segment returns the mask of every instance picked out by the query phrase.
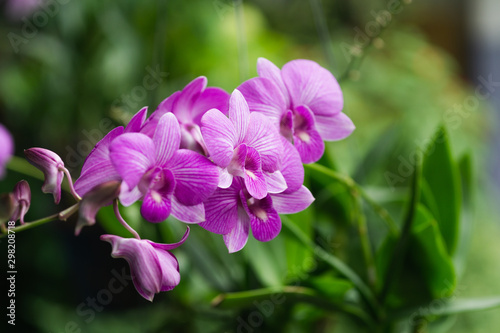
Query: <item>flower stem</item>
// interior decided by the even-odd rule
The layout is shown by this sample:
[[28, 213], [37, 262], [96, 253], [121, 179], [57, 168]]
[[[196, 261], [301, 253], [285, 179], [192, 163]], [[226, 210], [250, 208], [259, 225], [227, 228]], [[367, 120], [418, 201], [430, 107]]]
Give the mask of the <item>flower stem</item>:
[[341, 174], [326, 167], [316, 163], [312, 164], [305, 164], [304, 167], [313, 171], [319, 172], [329, 177], [338, 181], [344, 185], [351, 190], [351, 194], [354, 195], [359, 194], [371, 207], [374, 211], [386, 224], [388, 228], [390, 233], [395, 236], [399, 235], [399, 230], [396, 223], [387, 210], [380, 205], [371, 198], [366, 193], [360, 185], [356, 183], [353, 179], [346, 175]]
[[69, 186], [70, 192], [77, 201], [81, 201], [82, 199], [78, 194], [75, 189], [73, 183], [72, 177], [67, 168], [64, 167], [63, 170], [67, 178], [67, 181]]
[[[61, 220], [65, 220], [77, 211], [78, 211], [79, 204], [78, 203], [62, 211], [40, 219], [30, 222], [26, 222], [22, 225], [16, 227], [10, 230], [17, 233], [26, 230], [45, 224], [52, 221]], [[5, 237], [8, 233], [1, 233], [0, 238]]]
[[131, 227], [128, 224], [123, 218], [120, 213], [118, 203], [118, 199], [115, 199], [113, 202], [113, 209], [116, 216], [120, 223], [136, 238], [140, 240], [141, 239], [138, 233]]

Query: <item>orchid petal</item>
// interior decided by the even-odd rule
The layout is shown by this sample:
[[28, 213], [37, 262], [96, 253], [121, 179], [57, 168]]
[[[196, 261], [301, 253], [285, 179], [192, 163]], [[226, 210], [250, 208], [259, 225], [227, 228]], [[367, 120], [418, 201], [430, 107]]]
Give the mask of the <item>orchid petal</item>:
[[301, 187], [304, 182], [304, 168], [302, 163], [301, 158], [297, 150], [289, 141], [282, 137], [281, 139], [284, 149], [281, 172], [286, 182], [287, 188], [285, 191], [286, 193], [293, 192], [297, 190]]
[[286, 190], [287, 188], [287, 183], [283, 175], [280, 171], [276, 171], [272, 173], [264, 172], [264, 177], [267, 187], [267, 192], [270, 193], [280, 193]]
[[264, 242], [274, 239], [278, 235], [281, 230], [281, 221], [279, 215], [273, 207], [273, 202], [270, 196], [267, 196], [261, 200], [250, 199], [244, 203], [245, 209], [250, 217], [250, 221], [253, 237], [258, 240]]
[[155, 158], [155, 147], [152, 139], [141, 133], [126, 133], [114, 139], [110, 146], [110, 158], [112, 163], [120, 176], [127, 184], [131, 188], [135, 187], [139, 182], [146, 171], [154, 164]]
[[153, 140], [155, 147], [156, 160], [158, 165], [165, 165], [178, 149], [179, 149], [181, 136], [179, 123], [176, 117], [173, 113], [167, 113], [161, 117], [154, 133]]
[[287, 105], [283, 96], [278, 87], [269, 80], [265, 78], [253, 78], [244, 82], [237, 88], [243, 95], [251, 112], [257, 112], [262, 114], [269, 118], [273, 125], [277, 128], [279, 128], [280, 121], [283, 114], [287, 109]]
[[219, 180], [219, 172], [217, 166], [207, 158], [195, 152], [183, 149], [177, 151], [169, 163], [169, 170], [173, 173], [176, 183], [175, 192], [175, 196], [179, 202], [185, 205], [195, 205], [200, 203], [207, 199], [217, 188]]
[[334, 141], [341, 140], [349, 136], [354, 130], [355, 126], [350, 118], [344, 113], [340, 112], [332, 116], [315, 116], [315, 126], [317, 130], [323, 139], [327, 141]]
[[312, 163], [318, 161], [324, 153], [324, 143], [320, 135], [314, 126], [314, 117], [308, 107], [304, 106], [300, 106], [295, 109], [298, 115], [294, 117], [294, 122], [298, 122], [300, 118], [301, 125], [294, 124], [295, 129], [294, 134], [294, 145], [301, 157], [302, 163]]
[[273, 206], [279, 214], [290, 214], [297, 213], [305, 209], [315, 200], [313, 196], [309, 190], [305, 186], [301, 186], [300, 190], [290, 193], [285, 193], [273, 194], [271, 195]]
[[196, 101], [192, 106], [191, 115], [192, 113], [192, 123], [197, 125], [201, 125], [201, 119], [204, 113], [209, 110], [214, 108], [220, 110], [223, 114], [227, 114], [228, 108], [229, 94], [221, 88], [213, 87], [208, 87], [201, 93]]
[[160, 191], [155, 190], [151, 190], [143, 197], [143, 202], [141, 206], [141, 215], [148, 221], [154, 223], [158, 223], [163, 221], [167, 219], [171, 212], [171, 198]]
[[82, 176], [88, 169], [101, 162], [104, 160], [110, 161], [109, 154], [109, 146], [113, 140], [124, 132], [124, 128], [121, 126], [119, 126], [110, 131], [105, 137], [98, 142], [90, 153], [85, 160], [81, 172]]
[[14, 141], [9, 131], [0, 123], [0, 143], [1, 141], [0, 150], [0, 179], [4, 178], [5, 171], [5, 167], [8, 161], [10, 160], [14, 153]]
[[172, 204], [171, 209], [171, 215], [177, 219], [185, 223], [199, 223], [205, 221], [205, 211], [204, 204], [202, 203], [196, 205], [188, 206], [182, 204], [177, 200], [175, 196], [172, 196], [171, 200]]
[[261, 168], [261, 159], [257, 150], [251, 147], [247, 147], [247, 152], [245, 162], [244, 179], [245, 185], [250, 195], [255, 198], [260, 199], [264, 198], [267, 194], [267, 188], [266, 181]]
[[205, 144], [210, 156], [217, 165], [224, 168], [228, 166], [231, 160], [233, 154], [233, 150], [236, 144], [236, 132], [233, 123], [222, 113], [219, 110], [211, 109], [204, 114], [201, 121], [202, 125], [201, 130]]
[[233, 179], [233, 175], [228, 172], [227, 168], [222, 168], [218, 167], [219, 173], [219, 180], [218, 187], [221, 188], [227, 188], [230, 186], [231, 186]]
[[270, 80], [279, 90], [281, 94], [280, 94], [284, 99], [285, 104], [288, 108], [290, 104], [289, 94], [282, 77], [281, 70], [274, 64], [270, 61], [264, 58], [260, 57], [257, 62], [257, 71], [259, 76], [266, 79]]
[[141, 129], [147, 117], [147, 113], [148, 107], [144, 107], [136, 113], [131, 119], [127, 125], [125, 129], [125, 133], [132, 132], [139, 132]]
[[281, 72], [285, 84], [290, 95], [293, 106], [306, 105], [310, 108], [315, 115], [321, 115], [326, 116], [333, 115], [341, 111], [343, 107], [343, 99], [342, 92], [338, 83], [332, 74], [326, 69], [322, 67], [314, 61], [300, 59], [291, 61], [284, 65]]
[[162, 278], [161, 281], [160, 291], [169, 291], [175, 288], [180, 282], [179, 264], [175, 256], [169, 252], [159, 250], [161, 251], [156, 251], [160, 265]]
[[127, 207], [131, 205], [142, 198], [144, 195], [139, 189], [139, 187], [137, 186], [131, 189], [128, 187], [127, 183], [123, 182], [122, 181], [120, 196], [119, 194], [119, 199], [122, 205], [126, 206]]
[[273, 172], [280, 169], [283, 152], [283, 146], [280, 140], [280, 136], [276, 128], [268, 121], [266, 117], [261, 114], [254, 112], [250, 114], [250, 120], [245, 142], [248, 146], [257, 150], [260, 156], [262, 164], [262, 170], [269, 172]]
[[241, 206], [238, 209], [238, 217], [235, 225], [233, 229], [227, 234], [223, 235], [223, 239], [229, 253], [233, 253], [241, 250], [246, 244], [248, 239], [250, 226], [250, 219], [245, 210]]
[[179, 120], [183, 123], [191, 123], [193, 118], [193, 105], [207, 85], [207, 80], [205, 76], [200, 76], [189, 83], [182, 91], [179, 95], [173, 107], [175, 113]]
[[241, 143], [245, 137], [247, 130], [249, 122], [250, 113], [248, 105], [240, 91], [239, 92], [236, 88], [231, 95], [229, 102], [229, 118], [233, 124], [235, 129], [237, 143]]
[[122, 179], [109, 159], [105, 159], [101, 161], [94, 164], [90, 167], [86, 168], [82, 173], [80, 177], [75, 181], [74, 186], [77, 193], [82, 197], [92, 189], [100, 184], [110, 181], [117, 181]]
[[47, 149], [41, 148], [31, 148], [24, 151], [26, 157], [29, 163], [33, 165], [43, 172], [45, 180], [42, 186], [42, 192], [47, 193], [52, 193], [56, 204], [60, 203], [61, 195], [61, 186], [64, 175], [64, 164], [61, 158], [55, 153]]
[[187, 239], [189, 235], [190, 231], [190, 229], [191, 228], [187, 227], [186, 231], [183, 236], [179, 242], [169, 244], [159, 243], [155, 243], [149, 240], [146, 241], [151, 244], [155, 249], [165, 250], [171, 250], [176, 248], [183, 244]]
[[238, 218], [238, 209], [240, 198], [240, 192], [241, 188], [236, 180], [230, 187], [225, 189], [218, 188], [210, 198], [205, 201], [205, 211], [206, 221], [199, 224], [203, 228], [211, 232], [219, 234], [227, 234], [234, 228]]

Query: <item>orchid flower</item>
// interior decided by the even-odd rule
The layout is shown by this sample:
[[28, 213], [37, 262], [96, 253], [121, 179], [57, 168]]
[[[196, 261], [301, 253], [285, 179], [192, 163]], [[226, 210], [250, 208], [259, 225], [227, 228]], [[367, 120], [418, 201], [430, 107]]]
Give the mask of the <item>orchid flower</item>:
[[14, 142], [12, 137], [8, 130], [0, 123], [0, 179], [4, 178], [5, 170], [5, 166], [12, 156], [14, 152]]
[[172, 112], [177, 118], [179, 122], [181, 131], [181, 137], [180, 148], [193, 150], [206, 155], [206, 150], [200, 130], [201, 120], [204, 113], [210, 109], [215, 108], [227, 114], [229, 94], [220, 88], [214, 87], [207, 87], [207, 77], [200, 76], [192, 81], [181, 91], [177, 91], [166, 99], [159, 105], [157, 110], [152, 114], [146, 123], [142, 132], [150, 136], [152, 136], [159, 120], [166, 112]]
[[[131, 189], [129, 193], [120, 193], [120, 199], [124, 205], [130, 204], [142, 198], [141, 215], [150, 222], [161, 222], [171, 214], [181, 221], [195, 223], [203, 221], [205, 217], [203, 202], [216, 190], [218, 182], [218, 171], [216, 166], [204, 156], [192, 151], [179, 148], [181, 137], [179, 124], [174, 114], [168, 112], [160, 119], [152, 139], [143, 133], [126, 133], [119, 136], [112, 141], [109, 148], [111, 161], [124, 183]], [[122, 201], [122, 196], [126, 198], [126, 202]]]
[[355, 127], [351, 120], [341, 111], [343, 107], [343, 97], [339, 84], [330, 72], [313, 61], [300, 59], [291, 61], [284, 65], [281, 70], [267, 59], [259, 58], [257, 66], [259, 77], [250, 79], [238, 87], [247, 101], [251, 112], [261, 113], [270, 118], [273, 123], [283, 136], [293, 143], [300, 155], [303, 163], [310, 163], [318, 161], [324, 152], [324, 144], [323, 140], [332, 141], [344, 139], [351, 134]]
[[232, 183], [234, 176], [243, 178], [249, 193], [255, 198], [262, 199], [270, 192], [278, 193], [286, 189], [286, 183], [280, 171], [283, 147], [279, 134], [265, 116], [258, 113], [250, 113], [248, 106], [243, 95], [236, 89], [232, 94], [229, 101], [229, 118], [217, 109], [211, 109], [204, 114], [201, 121], [202, 125], [201, 130], [210, 157], [221, 169], [221, 180], [219, 186], [223, 188], [229, 187]]
[[176, 248], [185, 242], [189, 234], [189, 227], [182, 238], [178, 243], [172, 244], [162, 244], [153, 242], [149, 240], [132, 238], [123, 238], [113, 235], [101, 235], [101, 240], [109, 242], [112, 246], [112, 257], [117, 258], [124, 258], [130, 265], [132, 280], [135, 287], [141, 296], [150, 301], [152, 301], [156, 293], [172, 290], [180, 281], [179, 267], [177, 258], [169, 251]]

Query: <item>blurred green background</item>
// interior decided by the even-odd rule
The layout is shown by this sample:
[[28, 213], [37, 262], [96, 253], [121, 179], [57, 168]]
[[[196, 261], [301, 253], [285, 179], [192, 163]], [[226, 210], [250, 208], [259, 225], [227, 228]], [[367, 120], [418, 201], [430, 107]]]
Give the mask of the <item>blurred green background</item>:
[[[347, 140], [327, 144], [327, 154], [321, 162], [351, 176], [398, 219], [402, 218], [402, 205], [411, 176], [397, 182], [388, 181], [388, 173], [396, 173], [415, 151], [423, 148], [440, 124], [447, 128], [454, 158], [471, 152], [473, 171], [473, 210], [469, 218], [466, 262], [458, 265], [459, 282], [452, 297], [500, 295], [500, 252], [498, 214], [498, 186], [495, 142], [498, 135], [494, 96], [470, 105], [480, 79], [496, 73], [488, 68], [488, 39], [475, 38], [481, 22], [480, 11], [471, 9], [473, 1], [416, 1], [408, 5], [398, 1], [254, 0], [235, 2], [229, 0], [155, 1], [95, 1], [53, 0], [31, 7], [31, 1], [11, 1], [2, 3], [0, 37], [0, 120], [14, 135], [17, 156], [23, 156], [23, 149], [39, 146], [58, 152], [77, 179], [82, 162], [95, 143], [114, 126], [121, 125], [146, 104], [151, 113], [161, 101], [199, 75], [207, 76], [209, 86], [219, 86], [230, 92], [244, 80], [256, 75], [256, 58], [265, 57], [279, 66], [295, 58], [313, 59], [339, 77], [345, 100], [345, 111], [358, 127]], [[109, 304], [90, 310], [89, 299], [101, 297], [110, 280], [128, 266], [124, 260], [110, 258], [110, 245], [99, 240], [99, 235], [112, 228], [113, 219], [105, 209], [97, 226], [84, 229], [79, 237], [73, 236], [74, 220], [52, 223], [17, 234], [17, 331], [30, 332], [149, 332], [339, 332], [357, 331], [345, 316], [304, 303], [284, 300], [257, 328], [240, 326], [256, 311], [256, 305], [223, 309], [211, 307], [211, 300], [220, 293], [291, 284], [320, 283], [327, 269], [308, 252], [281, 235], [268, 244], [251, 241], [242, 252], [228, 255], [221, 238], [194, 226], [188, 243], [174, 251], [181, 265], [181, 284], [171, 292], [158, 294], [152, 304], [140, 297], [130, 283], [123, 291], [112, 295]], [[346, 220], [346, 208], [328, 204], [332, 196], [310, 181], [317, 208], [289, 217], [298, 223], [308, 220], [312, 239], [350, 263], [360, 265]], [[73, 202], [67, 193], [58, 207], [40, 191], [41, 181], [11, 170], [0, 184], [0, 193], [10, 191], [19, 179], [28, 179], [32, 189], [32, 206], [25, 220], [31, 221], [54, 213]], [[456, 316], [445, 322], [441, 332], [496, 332], [500, 324], [499, 309]], [[134, 207], [124, 212], [126, 219], [157, 241], [174, 242], [182, 236], [184, 225], [170, 220], [157, 227], [144, 224]], [[386, 230], [376, 217], [368, 215], [368, 229], [373, 238]], [[154, 72], [159, 84], [152, 89], [144, 84], [144, 78]], [[375, 17], [395, 4], [401, 4], [396, 15]], [[339, 290], [350, 288], [339, 283]]]

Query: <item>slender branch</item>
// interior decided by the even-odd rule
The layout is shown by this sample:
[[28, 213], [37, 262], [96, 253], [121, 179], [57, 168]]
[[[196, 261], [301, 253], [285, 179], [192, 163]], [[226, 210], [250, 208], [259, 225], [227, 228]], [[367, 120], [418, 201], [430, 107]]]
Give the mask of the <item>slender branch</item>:
[[[61, 220], [65, 220], [77, 211], [78, 211], [79, 203], [78, 203], [62, 211], [40, 219], [30, 222], [24, 222], [26, 223], [9, 230], [16, 232], [19, 232], [33, 228], [47, 223], [53, 221]], [[1, 238], [5, 237], [8, 233], [2, 233], [0, 237]]]
[[140, 239], [141, 239], [138, 233], [131, 227], [129, 225], [123, 218], [121, 215], [119, 210], [118, 199], [115, 199], [113, 202], [113, 209], [116, 216], [119, 221], [135, 238]]
[[329, 177], [338, 181], [343, 184], [350, 189], [352, 194], [357, 193], [363, 198], [380, 217], [386, 224], [388, 228], [390, 233], [395, 236], [399, 235], [399, 230], [396, 223], [387, 210], [377, 203], [370, 197], [367, 194], [360, 185], [356, 183], [353, 179], [346, 175], [341, 174], [328, 168], [316, 163], [312, 164], [305, 164], [304, 167], [311, 170], [321, 173]]

